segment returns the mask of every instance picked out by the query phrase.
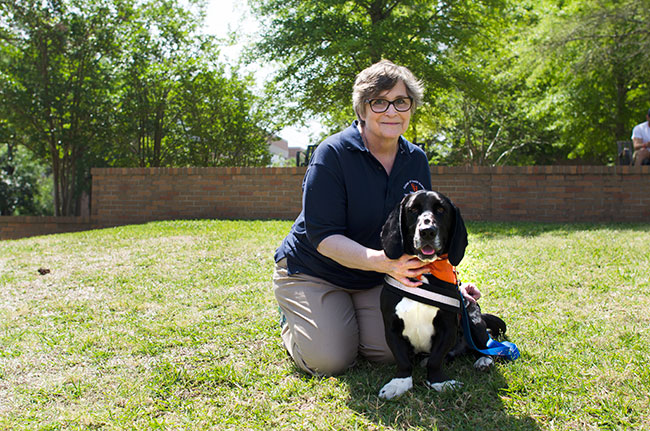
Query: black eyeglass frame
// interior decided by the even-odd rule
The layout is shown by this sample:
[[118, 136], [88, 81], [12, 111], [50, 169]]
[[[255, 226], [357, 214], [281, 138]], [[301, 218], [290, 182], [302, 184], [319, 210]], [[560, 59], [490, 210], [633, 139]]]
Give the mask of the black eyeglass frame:
[[[387, 111], [392, 104], [396, 111], [401, 112], [405, 112], [409, 111], [412, 107], [413, 103], [413, 99], [410, 95], [405, 97], [400, 97], [392, 101], [387, 101], [389, 100], [381, 98], [371, 99], [366, 99], [365, 102], [369, 104], [371, 110], [375, 113], [383, 113]], [[372, 101], [383, 100], [389, 103], [388, 104], [385, 109], [380, 111], [376, 111], [373, 107]], [[395, 101], [402, 100], [407, 98], [410, 102], [408, 108], [403, 110], [396, 108]]]

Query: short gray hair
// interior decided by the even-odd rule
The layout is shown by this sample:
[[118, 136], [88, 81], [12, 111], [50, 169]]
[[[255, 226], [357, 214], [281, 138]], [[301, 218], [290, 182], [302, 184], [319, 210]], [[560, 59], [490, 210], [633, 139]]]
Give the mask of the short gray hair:
[[360, 114], [365, 113], [365, 100], [373, 98], [383, 92], [391, 89], [400, 81], [404, 82], [408, 95], [413, 99], [412, 112], [422, 103], [423, 93], [423, 86], [420, 80], [417, 79], [409, 69], [403, 66], [399, 66], [388, 60], [381, 60], [360, 72], [357, 76], [354, 83], [352, 96], [354, 109], [358, 119], [362, 122]]

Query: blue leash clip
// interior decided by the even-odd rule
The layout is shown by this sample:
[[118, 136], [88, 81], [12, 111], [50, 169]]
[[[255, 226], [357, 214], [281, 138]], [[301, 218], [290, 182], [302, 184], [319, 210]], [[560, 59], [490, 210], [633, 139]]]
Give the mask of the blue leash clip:
[[499, 342], [490, 337], [486, 344], [487, 348], [485, 349], [479, 349], [472, 340], [470, 327], [469, 324], [469, 317], [465, 305], [465, 299], [461, 293], [462, 303], [462, 308], [461, 319], [463, 327], [463, 331], [467, 342], [473, 349], [485, 355], [496, 356], [510, 360], [514, 360], [520, 357], [520, 352], [515, 344], [507, 341]]

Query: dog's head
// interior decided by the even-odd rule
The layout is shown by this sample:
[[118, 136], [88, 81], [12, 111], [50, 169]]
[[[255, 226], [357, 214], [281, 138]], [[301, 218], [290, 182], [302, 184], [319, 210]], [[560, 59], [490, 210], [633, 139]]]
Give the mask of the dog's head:
[[389, 258], [396, 259], [405, 254], [413, 255], [426, 262], [435, 261], [439, 256], [447, 255], [451, 264], [455, 266], [459, 264], [464, 255], [467, 244], [467, 232], [459, 209], [455, 207], [447, 197], [437, 192], [422, 190], [405, 196], [400, 203], [390, 214], [382, 229], [381, 237], [383, 249]]

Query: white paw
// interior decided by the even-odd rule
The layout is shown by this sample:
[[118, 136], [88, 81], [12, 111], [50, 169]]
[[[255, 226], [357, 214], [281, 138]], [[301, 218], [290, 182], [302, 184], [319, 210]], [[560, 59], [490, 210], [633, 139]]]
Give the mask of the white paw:
[[488, 371], [494, 364], [493, 358], [486, 356], [478, 358], [474, 364], [475, 369], [479, 370], [480, 371]]
[[428, 381], [426, 381], [426, 385], [430, 388], [440, 392], [448, 390], [455, 390], [461, 388], [463, 385], [463, 383], [458, 381], [452, 380], [436, 383], [431, 383]]
[[408, 377], [406, 378], [394, 378], [381, 389], [379, 393], [379, 397], [383, 399], [389, 400], [394, 398], [400, 396], [412, 388], [412, 377]]

